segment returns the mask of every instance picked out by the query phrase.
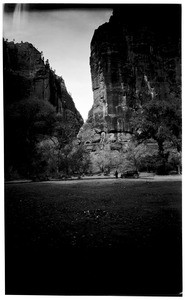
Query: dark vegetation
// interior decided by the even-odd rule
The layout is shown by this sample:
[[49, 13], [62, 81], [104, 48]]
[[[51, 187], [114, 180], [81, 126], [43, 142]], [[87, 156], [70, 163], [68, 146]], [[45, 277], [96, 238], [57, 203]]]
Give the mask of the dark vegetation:
[[[181, 172], [181, 108], [177, 98], [175, 102], [154, 99], [143, 105], [142, 108], [135, 109], [133, 113], [132, 124], [134, 129], [133, 136], [133, 141], [129, 144], [126, 154], [121, 151], [117, 151], [117, 154], [104, 151], [99, 151], [95, 159], [90, 158], [90, 154], [83, 145], [79, 145], [78, 141], [76, 138], [79, 128], [75, 123], [69, 123], [62, 114], [56, 112], [56, 108], [51, 103], [37, 99], [31, 99], [17, 102], [5, 106], [5, 176], [6, 180], [25, 178], [36, 180], [47, 180], [50, 178], [60, 178], [62, 175], [67, 177], [76, 174], [80, 175], [92, 173], [92, 165], [96, 165], [100, 172], [110, 172], [111, 170], [119, 167], [123, 171], [129, 168], [133, 168], [139, 171], [143, 171], [154, 172], [158, 174], [167, 174], [171, 171]], [[153, 149], [146, 146], [149, 141], [156, 142], [157, 148]]]
[[[64, 81], [61, 77], [57, 76], [50, 66], [48, 60], [44, 61], [43, 53], [38, 51], [31, 43], [16, 43], [3, 40], [4, 94], [4, 118], [5, 140], [5, 179], [10, 180], [24, 178], [37, 180], [46, 179], [50, 177], [59, 177], [62, 168], [64, 173], [74, 172], [69, 167], [76, 164], [81, 172], [79, 165], [79, 159], [75, 163], [76, 152], [82, 152], [86, 158], [85, 150], [74, 145], [74, 141], [83, 121], [79, 113], [76, 109], [71, 95], [67, 91]], [[81, 163], [83, 171], [85, 163]]]
[[77, 157], [77, 154], [83, 153], [85, 158], [85, 150], [77, 145], [73, 147], [72, 143], [77, 133], [74, 124], [74, 128], [63, 119], [61, 115], [56, 113], [55, 108], [49, 103], [41, 100], [33, 99], [30, 101], [21, 101], [10, 106], [9, 105], [5, 112], [5, 178], [10, 180], [12, 179], [27, 178], [32, 179], [37, 178], [43, 179], [53, 175], [58, 178], [59, 172], [63, 167], [64, 173], [69, 174], [69, 165], [73, 166], [76, 165], [79, 169], [80, 174], [80, 167], [84, 165], [83, 160], [79, 167], [79, 162], [82, 157]]
[[182, 257], [181, 248], [181, 228], [182, 224], [181, 209], [181, 183], [177, 181], [156, 182], [148, 181], [132, 181], [111, 179], [105, 180], [61, 182], [17, 184], [7, 184], [5, 191], [6, 203], [5, 207], [6, 225], [6, 294], [19, 294], [98, 295], [177, 295], [182, 291], [181, 280]]
[[[180, 173], [181, 146], [181, 129], [182, 125], [181, 106], [181, 101], [180, 86], [176, 87], [176, 92], [170, 93], [170, 90], [164, 92], [168, 93], [167, 100], [162, 94], [152, 96], [141, 106], [135, 108], [133, 112], [132, 121], [131, 121], [133, 128], [134, 138], [138, 143], [142, 143], [151, 140], [155, 141], [158, 147], [158, 152], [151, 158], [156, 160], [156, 170], [158, 174], [168, 174], [171, 166], [175, 163]], [[170, 161], [170, 153], [176, 153]], [[151, 162], [152, 165], [152, 159]]]
[[[152, 88], [142, 93], [141, 105], [134, 105], [129, 117], [133, 130], [133, 139], [128, 146], [126, 151], [105, 151], [100, 150], [94, 159], [82, 144], [80, 145], [76, 137], [83, 122], [74, 105], [72, 98], [66, 90], [63, 79], [55, 75], [49, 64], [48, 60], [44, 61], [43, 53], [38, 50], [28, 43], [15, 44], [14, 42], [3, 41], [4, 77], [4, 103], [5, 179], [10, 180], [26, 178], [38, 181], [72, 176], [92, 173], [95, 165], [98, 172], [109, 173], [119, 168], [121, 172], [130, 169], [152, 172], [159, 174], [168, 174], [172, 171], [181, 172], [181, 104], [180, 79], [172, 90], [169, 85], [155, 94]], [[150, 141], [158, 146], [154, 150], [146, 146]], [[47, 81], [48, 87], [43, 89]], [[36, 75], [30, 77], [30, 73]], [[35, 92], [32, 92], [34, 86]]]

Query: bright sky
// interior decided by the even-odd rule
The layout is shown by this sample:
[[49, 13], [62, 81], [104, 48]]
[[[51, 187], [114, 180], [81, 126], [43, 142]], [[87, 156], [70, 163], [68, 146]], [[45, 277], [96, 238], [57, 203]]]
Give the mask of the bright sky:
[[56, 70], [56, 74], [63, 77], [68, 91], [71, 93], [77, 109], [78, 109], [85, 121], [86, 120], [93, 103], [93, 97], [90, 70], [89, 62], [90, 52], [90, 43], [95, 29], [96, 29], [102, 24], [108, 21], [112, 12], [110, 9], [97, 9], [92, 8], [88, 9], [69, 9], [33, 11], [23, 11], [20, 15], [19, 10], [13, 13], [4, 13], [3, 24], [3, 34], [9, 41], [15, 39], [15, 42], [25, 41], [32, 43], [39, 51], [43, 51], [44, 58], [49, 60], [51, 67]]

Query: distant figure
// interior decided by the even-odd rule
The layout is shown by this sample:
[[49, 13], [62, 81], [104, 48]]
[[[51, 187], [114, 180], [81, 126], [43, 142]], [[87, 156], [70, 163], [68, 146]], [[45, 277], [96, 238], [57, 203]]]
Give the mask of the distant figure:
[[115, 176], [117, 179], [118, 177], [118, 173], [116, 169]]

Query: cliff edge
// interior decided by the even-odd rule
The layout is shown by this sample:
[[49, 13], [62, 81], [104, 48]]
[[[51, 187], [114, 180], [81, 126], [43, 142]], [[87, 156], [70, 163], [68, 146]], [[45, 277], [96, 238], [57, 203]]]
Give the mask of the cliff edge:
[[109, 22], [102, 25], [95, 31], [91, 43], [90, 68], [91, 68], [92, 86], [94, 102], [92, 108], [89, 113], [87, 122], [83, 125], [77, 137], [86, 144], [88, 149], [94, 151], [104, 148], [108, 149], [117, 150], [124, 148], [132, 133], [132, 129], [130, 123], [132, 112], [137, 106], [141, 106], [146, 101], [148, 101], [156, 95], [166, 99], [171, 95], [179, 93], [181, 82], [180, 25], [180, 5], [169, 5], [167, 10], [165, 5], [122, 5], [114, 10]]
[[56, 108], [56, 112], [61, 113], [66, 123], [75, 123], [77, 130], [79, 130], [83, 123], [83, 120], [80, 114], [76, 108], [72, 98], [66, 88], [65, 83], [62, 77], [56, 75], [55, 72], [51, 68], [48, 60], [44, 61], [43, 54], [36, 49], [33, 45], [27, 42], [16, 43], [5, 41], [3, 43], [3, 59], [4, 81], [4, 102], [6, 107], [10, 104], [23, 100], [35, 99], [47, 101], [51, 103]]

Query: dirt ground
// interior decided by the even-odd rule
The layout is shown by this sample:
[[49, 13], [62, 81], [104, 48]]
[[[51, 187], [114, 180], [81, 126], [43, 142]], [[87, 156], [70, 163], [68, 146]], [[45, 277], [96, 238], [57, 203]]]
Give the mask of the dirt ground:
[[182, 290], [182, 245], [181, 176], [143, 177], [139, 179], [87, 178], [80, 180], [41, 182], [43, 183], [13, 183], [5, 185], [5, 214], [6, 294], [64, 295], [155, 295], [179, 295]]

